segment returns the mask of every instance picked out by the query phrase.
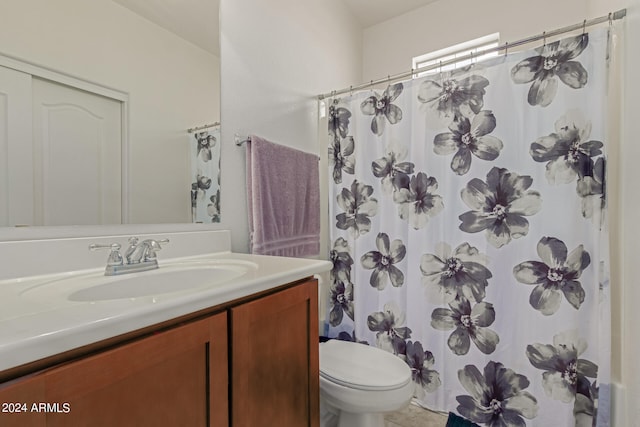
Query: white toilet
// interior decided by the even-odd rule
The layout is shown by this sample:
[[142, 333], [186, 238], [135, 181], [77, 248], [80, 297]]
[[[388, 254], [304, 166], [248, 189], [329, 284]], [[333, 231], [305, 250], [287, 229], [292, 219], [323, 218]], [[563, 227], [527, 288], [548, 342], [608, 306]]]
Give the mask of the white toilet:
[[410, 368], [405, 362], [396, 356], [378, 348], [357, 343], [337, 340], [330, 340], [320, 344], [320, 387], [321, 427], [384, 427], [383, 414], [403, 408], [411, 401], [414, 389]]

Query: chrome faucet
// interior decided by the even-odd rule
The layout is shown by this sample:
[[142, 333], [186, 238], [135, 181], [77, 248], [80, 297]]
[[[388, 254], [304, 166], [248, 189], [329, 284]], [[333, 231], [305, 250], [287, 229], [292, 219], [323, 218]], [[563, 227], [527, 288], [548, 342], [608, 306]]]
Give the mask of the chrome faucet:
[[161, 249], [160, 243], [169, 243], [168, 239], [158, 241], [151, 239], [147, 239], [140, 242], [137, 237], [132, 237], [128, 240], [130, 245], [125, 254], [125, 258], [128, 264], [137, 264], [143, 262], [151, 261], [156, 259], [156, 251]]
[[125, 253], [124, 259], [120, 252], [121, 246], [119, 243], [105, 244], [90, 244], [89, 250], [108, 249], [111, 251], [108, 257], [107, 264], [105, 271], [106, 276], [116, 275], [149, 270], [158, 268], [156, 251], [161, 250], [161, 244], [169, 243], [168, 239], [157, 240], [151, 239], [147, 239], [140, 242], [137, 237], [129, 237], [129, 246]]

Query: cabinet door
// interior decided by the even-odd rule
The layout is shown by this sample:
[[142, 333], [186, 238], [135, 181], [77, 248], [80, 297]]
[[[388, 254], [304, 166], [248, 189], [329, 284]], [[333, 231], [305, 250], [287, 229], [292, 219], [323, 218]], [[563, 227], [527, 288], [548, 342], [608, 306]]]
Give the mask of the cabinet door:
[[318, 308], [317, 281], [312, 280], [304, 283], [236, 307], [230, 310], [231, 331], [231, 425], [240, 427], [261, 426], [296, 427], [319, 426]]
[[2, 405], [0, 415], [0, 426], [5, 427], [46, 427], [46, 414], [32, 411], [34, 402], [45, 402], [44, 383], [39, 375], [15, 381], [8, 384], [3, 384], [0, 388], [0, 404]]
[[[99, 427], [128, 426], [136, 427], [185, 426], [228, 427], [228, 381], [226, 312], [205, 319], [197, 321], [73, 362], [52, 369], [7, 389], [0, 397], [4, 401], [18, 399], [29, 404], [41, 402], [50, 405], [44, 410], [46, 417], [46, 426], [62, 426], [66, 427], [85, 426]], [[39, 394], [31, 396], [25, 387], [29, 387]], [[18, 413], [11, 419], [19, 419]]]

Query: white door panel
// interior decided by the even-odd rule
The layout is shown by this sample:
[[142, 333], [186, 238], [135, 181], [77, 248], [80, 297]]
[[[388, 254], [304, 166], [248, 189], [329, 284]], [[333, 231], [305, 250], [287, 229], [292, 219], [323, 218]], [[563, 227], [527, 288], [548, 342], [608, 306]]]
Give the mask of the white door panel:
[[52, 82], [33, 78], [34, 189], [34, 203], [36, 223], [42, 225], [67, 225], [116, 224], [121, 222], [121, 102]]
[[33, 151], [32, 135], [31, 92], [31, 75], [0, 66], [0, 226], [13, 226], [21, 224], [34, 224], [33, 197], [33, 175], [31, 167]]
[[119, 224], [122, 220], [122, 102], [117, 100], [40, 78], [5, 67], [0, 67], [0, 226], [31, 225], [78, 225]]
[[44, 225], [85, 224], [108, 224], [121, 223], [121, 103], [111, 99], [47, 81], [34, 78], [33, 85], [35, 164], [40, 165], [35, 174], [35, 209], [37, 222]]

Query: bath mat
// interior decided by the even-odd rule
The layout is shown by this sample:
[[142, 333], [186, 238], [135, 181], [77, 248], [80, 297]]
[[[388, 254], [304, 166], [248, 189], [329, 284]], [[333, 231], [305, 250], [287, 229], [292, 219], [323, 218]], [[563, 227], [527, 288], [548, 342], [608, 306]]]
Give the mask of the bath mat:
[[455, 414], [450, 412], [448, 418], [447, 422], [446, 427], [479, 427], [478, 425], [459, 416]]

